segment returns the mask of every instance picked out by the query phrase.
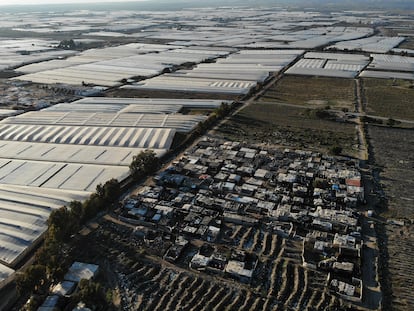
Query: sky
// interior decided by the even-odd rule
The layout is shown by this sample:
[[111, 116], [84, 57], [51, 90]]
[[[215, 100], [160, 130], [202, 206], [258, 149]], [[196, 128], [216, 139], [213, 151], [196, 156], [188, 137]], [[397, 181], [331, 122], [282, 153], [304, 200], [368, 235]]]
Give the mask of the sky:
[[113, 3], [115, 2], [136, 1], [148, 1], [146, 0], [124, 0], [120, 1], [108, 0], [0, 0], [0, 5], [22, 5], [31, 4], [29, 5], [38, 4], [48, 4], [69, 3], [78, 3], [97, 2], [109, 2]]

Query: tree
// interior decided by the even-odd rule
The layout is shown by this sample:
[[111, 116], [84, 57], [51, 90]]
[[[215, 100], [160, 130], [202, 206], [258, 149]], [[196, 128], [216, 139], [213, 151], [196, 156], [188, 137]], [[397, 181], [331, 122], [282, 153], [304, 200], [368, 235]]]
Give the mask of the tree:
[[231, 106], [230, 105], [226, 103], [222, 103], [218, 108], [216, 108], [214, 112], [217, 116], [217, 117], [222, 118], [227, 115], [230, 111], [231, 110]]
[[336, 145], [337, 146], [333, 146], [330, 150], [330, 153], [334, 155], [339, 155], [341, 154], [343, 149], [340, 146]]
[[105, 208], [105, 202], [98, 194], [94, 193], [84, 202], [83, 206], [83, 210], [82, 221], [86, 221], [91, 219], [96, 216], [97, 213]]
[[71, 217], [78, 220], [80, 225], [83, 212], [83, 210], [82, 203], [79, 201], [71, 201], [69, 204], [69, 209]]
[[119, 183], [117, 179], [112, 179], [108, 181], [103, 185], [99, 184], [98, 184], [96, 188], [96, 194], [107, 203], [113, 203], [118, 199], [121, 194], [121, 188]]
[[86, 279], [82, 279], [79, 283], [77, 292], [73, 298], [75, 303], [78, 302], [83, 302], [90, 307], [94, 307], [99, 310], [100, 309], [107, 307], [107, 303], [106, 294], [104, 287], [100, 284]]
[[42, 265], [32, 265], [34, 266], [29, 266], [25, 272], [17, 275], [16, 280], [16, 284], [19, 294], [26, 294], [32, 292], [33, 289], [38, 290], [36, 289], [45, 283], [46, 279], [46, 267]]
[[[50, 238], [54, 239], [60, 242], [64, 242], [68, 240], [68, 238], [78, 230], [80, 226], [80, 219], [75, 217], [75, 215], [65, 206], [55, 210], [53, 210], [49, 217], [48, 222], [50, 230], [49, 233], [54, 235], [49, 237]], [[77, 210], [77, 204], [73, 204]]]
[[397, 124], [401, 122], [398, 122], [394, 119], [393, 118], [389, 118], [387, 121], [387, 125], [391, 127], [395, 126]]
[[70, 40], [62, 40], [59, 45], [58, 48], [65, 49], [71, 49], [71, 50], [76, 48], [76, 44], [73, 39], [68, 39]]
[[131, 175], [135, 180], [137, 180], [156, 171], [159, 167], [160, 163], [154, 151], [150, 150], [145, 150], [134, 156], [131, 163], [129, 167]]

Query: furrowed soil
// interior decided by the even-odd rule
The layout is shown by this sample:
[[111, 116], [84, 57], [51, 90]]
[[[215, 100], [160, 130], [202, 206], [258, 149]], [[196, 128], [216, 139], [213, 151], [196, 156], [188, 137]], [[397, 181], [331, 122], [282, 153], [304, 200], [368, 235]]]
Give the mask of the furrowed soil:
[[375, 126], [368, 126], [368, 134], [372, 150], [371, 159], [379, 169], [378, 179], [387, 200], [388, 209], [381, 214], [384, 218], [384, 224], [378, 226], [378, 231], [381, 238], [379, 243], [383, 250], [381, 257], [382, 265], [381, 269], [385, 273], [382, 281], [385, 286], [384, 291], [384, 310], [390, 309], [407, 311], [412, 309], [414, 302], [413, 290], [414, 286], [412, 278], [414, 271], [414, 190], [414, 130], [390, 128]]
[[[325, 290], [326, 284], [326, 275], [316, 271], [303, 269], [300, 257], [300, 242], [287, 241], [276, 235], [256, 228], [236, 226], [234, 247], [255, 252], [260, 258], [251, 284], [245, 284], [214, 274], [201, 273], [191, 270], [182, 263], [173, 264], [163, 260], [159, 255], [155, 254], [158, 250], [153, 247], [147, 248], [134, 234], [132, 228], [105, 220], [100, 223], [99, 228], [78, 242], [76, 258], [81, 261], [98, 263], [103, 268], [99, 278], [106, 288], [114, 292], [120, 309], [125, 310], [235, 310], [344, 310], [345, 303]], [[266, 238], [266, 244], [259, 239], [261, 235]], [[293, 259], [292, 252], [299, 255]]]
[[374, 161], [381, 171], [380, 174], [380, 180], [382, 188], [385, 192], [388, 202], [388, 209], [387, 216], [392, 217], [414, 219], [414, 169], [414, 130], [406, 129], [388, 128], [376, 126], [368, 126], [368, 134], [372, 148]]

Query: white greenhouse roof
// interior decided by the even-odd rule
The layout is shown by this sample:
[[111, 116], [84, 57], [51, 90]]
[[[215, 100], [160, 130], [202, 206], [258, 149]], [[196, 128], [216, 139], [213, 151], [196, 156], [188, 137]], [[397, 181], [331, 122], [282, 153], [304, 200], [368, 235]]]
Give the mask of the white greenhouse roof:
[[0, 160], [0, 180], [2, 184], [16, 185], [57, 189], [92, 192], [95, 190], [97, 184], [104, 183], [110, 179], [115, 178], [119, 180], [126, 178], [129, 173], [128, 167], [122, 166], [115, 166], [71, 163], [60, 163], [41, 161], [17, 160]]
[[233, 80], [225, 79], [215, 79], [201, 78], [169, 76], [163, 75], [131, 85], [127, 85], [120, 87], [123, 89], [150, 90], [176, 91], [189, 92], [212, 93], [230, 94], [235, 95], [247, 94], [250, 90], [252, 88], [256, 86], [256, 82], [254, 81]]
[[403, 37], [391, 37], [375, 36], [370, 37], [356, 40], [345, 41], [339, 42], [327, 48], [327, 49], [348, 50], [355, 50], [369, 52], [382, 53], [386, 53], [404, 41], [406, 39]]
[[367, 78], [374, 78], [393, 79], [397, 79], [414, 80], [414, 73], [410, 72], [411, 73], [403, 72], [382, 71], [374, 70], [364, 70], [360, 75], [360, 77]]
[[179, 105], [188, 108], [216, 108], [220, 106], [223, 102], [230, 103], [229, 101], [218, 100], [202, 99], [175, 99], [153, 98], [119, 98], [97, 97], [87, 97], [71, 103], [69, 104], [77, 104], [81, 105], [85, 104], [104, 105], [120, 105], [124, 107], [128, 105], [139, 104], [153, 106], [155, 110], [158, 105]]
[[[196, 127], [198, 123], [203, 121], [208, 117], [200, 115], [164, 114], [148, 114], [126, 113], [96, 112], [82, 112], [74, 111], [70, 112], [42, 110], [44, 111], [29, 112], [18, 117], [12, 117], [3, 121], [2, 124], [14, 124], [37, 125], [59, 125], [80, 126], [76, 131], [81, 131], [83, 126], [101, 126], [102, 134], [105, 130], [104, 127], [158, 128], [174, 129], [180, 132], [189, 132]], [[130, 135], [128, 141], [135, 135], [136, 129], [124, 130], [123, 136]], [[100, 131], [92, 128], [87, 132], [96, 133]], [[158, 149], [168, 149], [170, 146], [162, 146]], [[136, 145], [126, 145], [129, 147], [136, 147]], [[126, 146], [120, 141], [120, 146]], [[72, 105], [73, 108], [81, 105]], [[81, 140], [77, 143], [83, 144]], [[70, 144], [76, 142], [66, 142]], [[131, 106], [126, 107], [131, 109]], [[26, 139], [22, 137], [21, 140]]]
[[349, 78], [353, 78], [369, 63], [369, 58], [363, 55], [332, 53], [309, 52], [304, 55], [304, 58], [301, 59], [285, 72], [286, 74], [303, 75]]
[[[114, 165], [127, 166], [131, 163], [132, 157], [140, 152], [145, 150], [145, 148], [133, 148], [117, 147], [95, 146], [41, 143], [37, 143], [16, 141], [0, 141], [0, 153], [2, 158], [25, 160], [38, 160], [50, 162], [75, 163], [82, 164]], [[153, 149], [157, 156], [161, 156], [167, 152], [167, 149]]]
[[371, 54], [372, 61], [368, 67], [359, 75], [362, 77], [385, 78], [396, 79], [401, 79], [414, 80], [414, 57], [410, 57], [395, 55]]
[[51, 106], [42, 111], [68, 111], [66, 112], [75, 111], [79, 112], [82, 111], [87, 113], [90, 112], [118, 112], [147, 114], [168, 114], [177, 113], [184, 107], [180, 105], [170, 104], [151, 105], [145, 104], [133, 104], [129, 105], [119, 104], [114, 103], [113, 105], [109, 104], [93, 104], [73, 102], [71, 103], [62, 103]]
[[[105, 86], [116, 86], [121, 84], [120, 80], [131, 78], [137, 76], [150, 77], [161, 73], [164, 69], [190, 62], [198, 63], [210, 59], [229, 54], [229, 52], [223, 51], [192, 48], [183, 48], [181, 49], [171, 45], [165, 45], [155, 46], [135, 43], [114, 47], [87, 50], [79, 55], [63, 60], [57, 60], [52, 63], [38, 64], [22, 68], [21, 71], [26, 74], [13, 79], [17, 80], [30, 81], [36, 83], [42, 83], [49, 84], [60, 83], [72, 85], [80, 85], [83, 83], [87, 83]], [[159, 53], [150, 53], [155, 51]]]
[[15, 271], [12, 269], [4, 265], [0, 264], [0, 285], [10, 277]]
[[169, 149], [176, 131], [172, 129], [150, 128], [134, 128], [118, 127], [68, 126], [37, 125], [17, 124], [3, 124], [0, 124], [0, 140], [64, 144], [103, 146], [131, 147], [157, 149]]
[[[39, 192], [37, 188], [0, 184], [0, 263], [13, 266], [18, 259], [29, 250], [31, 246], [43, 233], [47, 227], [47, 220], [51, 211], [62, 206], [72, 200], [84, 199], [87, 193], [81, 192], [61, 191], [53, 189], [43, 189]], [[0, 278], [3, 269], [0, 264]], [[11, 271], [6, 269], [6, 273]], [[22, 175], [27, 172], [21, 172]]]

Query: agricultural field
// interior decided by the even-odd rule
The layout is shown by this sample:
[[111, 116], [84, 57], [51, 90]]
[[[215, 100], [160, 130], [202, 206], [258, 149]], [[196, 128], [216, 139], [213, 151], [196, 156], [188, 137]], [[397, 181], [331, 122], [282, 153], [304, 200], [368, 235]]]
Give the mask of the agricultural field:
[[343, 154], [350, 155], [355, 155], [356, 134], [355, 125], [350, 123], [338, 122], [322, 118], [317, 114], [319, 113], [325, 118], [324, 110], [320, 110], [261, 102], [256, 102], [247, 106], [219, 128], [218, 133], [226, 139], [238, 141], [245, 141], [260, 144], [272, 144], [298, 148], [306, 148], [326, 152], [335, 146], [339, 146], [343, 148]]
[[414, 131], [407, 129], [387, 128], [376, 126], [368, 126], [368, 135], [372, 148], [373, 159], [375, 163], [380, 169], [380, 182], [388, 201], [388, 209], [387, 216], [411, 219], [414, 219], [414, 211], [413, 207], [414, 195], [412, 189], [414, 189], [414, 171], [412, 170], [414, 163]]
[[347, 109], [350, 111], [354, 111], [354, 102], [355, 98], [354, 81], [353, 79], [348, 79], [321, 77], [294, 76], [286, 76], [269, 89], [264, 96], [259, 99], [260, 102], [279, 102], [297, 105], [305, 105], [311, 107], [323, 108], [324, 107], [329, 106], [336, 109]]
[[406, 222], [404, 226], [394, 225], [385, 225], [386, 230], [388, 251], [388, 268], [392, 293], [390, 304], [391, 303], [393, 310], [402, 311], [411, 311], [414, 304], [414, 299], [412, 291], [412, 276], [414, 272], [414, 225]]
[[363, 79], [363, 83], [366, 106], [366, 114], [375, 115], [388, 118], [393, 118], [407, 120], [414, 120], [414, 86], [413, 82], [403, 80], [381, 79]]
[[274, 234], [255, 228], [248, 228], [241, 226], [233, 226], [232, 236], [235, 243], [233, 247], [254, 252], [261, 257], [259, 261], [251, 284], [244, 284], [219, 276], [188, 270], [186, 255], [191, 256], [197, 248], [197, 241], [193, 241], [187, 252], [179, 258], [178, 263], [174, 265], [162, 259], [159, 251], [169, 247], [162, 242], [156, 247], [145, 248], [142, 241], [137, 240], [131, 228], [108, 221], [103, 221], [99, 228], [81, 241], [83, 247], [77, 247], [82, 251], [75, 256], [82, 261], [99, 263], [104, 269], [99, 281], [104, 283], [105, 287], [113, 290], [114, 303], [123, 309], [134, 310], [282, 310], [290, 309], [306, 310], [339, 310], [344, 304], [339, 299], [325, 291], [326, 275], [310, 270], [304, 269], [294, 257], [300, 258], [300, 242], [288, 241]]
[[[392, 304], [393, 310], [410, 310], [414, 302], [412, 291], [412, 277], [414, 269], [414, 245], [413, 240], [414, 228], [413, 224], [414, 216], [413, 202], [414, 198], [412, 190], [414, 186], [414, 173], [412, 169], [414, 164], [414, 131], [406, 129], [387, 128], [376, 126], [368, 126], [368, 135], [372, 148], [373, 160], [380, 170], [379, 177], [381, 187], [387, 199], [388, 210], [381, 214], [388, 223], [381, 228], [380, 235], [387, 248], [385, 259], [387, 273], [385, 283], [390, 286], [391, 292], [388, 298], [389, 308]], [[402, 219], [405, 223], [393, 224], [393, 218]]]
[[398, 46], [399, 49], [414, 49], [414, 38], [412, 37], [407, 37], [405, 41]]

